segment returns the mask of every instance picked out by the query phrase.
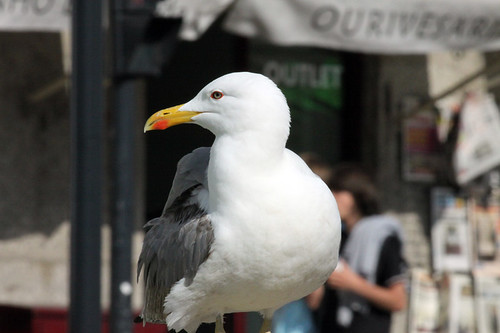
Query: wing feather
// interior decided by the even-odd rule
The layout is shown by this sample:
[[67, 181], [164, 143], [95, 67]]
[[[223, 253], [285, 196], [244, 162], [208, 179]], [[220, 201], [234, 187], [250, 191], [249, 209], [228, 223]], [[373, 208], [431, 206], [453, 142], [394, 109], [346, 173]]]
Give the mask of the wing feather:
[[141, 316], [145, 322], [165, 323], [164, 303], [165, 299], [173, 285], [184, 278], [185, 285], [191, 284], [200, 265], [206, 260], [209, 255], [214, 236], [211, 222], [205, 208], [207, 204], [203, 201], [208, 190], [206, 177], [210, 148], [199, 148], [182, 158], [179, 163], [170, 194], [161, 217], [150, 220], [144, 227], [146, 233], [138, 263], [137, 279], [142, 271], [145, 284], [145, 293], [144, 308]]

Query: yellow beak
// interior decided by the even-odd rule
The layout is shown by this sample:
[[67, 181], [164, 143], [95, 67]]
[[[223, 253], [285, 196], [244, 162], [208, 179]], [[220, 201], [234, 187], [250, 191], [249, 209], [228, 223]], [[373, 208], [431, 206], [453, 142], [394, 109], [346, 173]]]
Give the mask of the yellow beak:
[[152, 130], [163, 130], [173, 126], [191, 121], [191, 118], [201, 113], [200, 112], [192, 111], [179, 111], [183, 104], [161, 110], [153, 114], [146, 122], [144, 128], [144, 132]]

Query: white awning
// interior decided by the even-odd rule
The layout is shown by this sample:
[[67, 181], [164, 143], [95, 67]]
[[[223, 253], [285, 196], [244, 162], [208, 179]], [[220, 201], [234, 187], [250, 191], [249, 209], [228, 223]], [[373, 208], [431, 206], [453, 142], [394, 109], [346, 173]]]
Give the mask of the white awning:
[[70, 0], [4, 0], [0, 2], [0, 30], [9, 31], [40, 31], [55, 32], [69, 29], [70, 23]]
[[[319, 0], [237, 0], [231, 6], [224, 25], [229, 32], [252, 38], [259, 38], [278, 45], [299, 46], [312, 46], [360, 52], [388, 54], [419, 54], [437, 51], [473, 49], [486, 51], [500, 49], [500, 1], [494, 0]], [[181, 38], [192, 40], [197, 38], [222, 11], [229, 6], [231, 0], [214, 0], [210, 1], [190, 0], [164, 0], [160, 4], [165, 9], [175, 9], [170, 16], [183, 17], [185, 23], [181, 29]], [[168, 11], [162, 10], [159, 14], [164, 15]]]
[[[158, 2], [156, 14], [161, 17], [182, 17], [183, 23], [179, 37], [186, 40], [194, 40], [200, 37], [221, 13], [228, 11], [224, 26], [227, 31], [251, 38], [259, 38], [278, 45], [301, 46], [314, 46], [332, 49], [371, 53], [390, 54], [420, 54], [438, 51], [473, 49], [484, 51], [500, 50], [500, 1], [495, 0], [283, 0], [164, 0]], [[70, 16], [69, 9], [69, 0], [0, 0], [0, 30], [21, 31], [58, 31], [68, 29]]]

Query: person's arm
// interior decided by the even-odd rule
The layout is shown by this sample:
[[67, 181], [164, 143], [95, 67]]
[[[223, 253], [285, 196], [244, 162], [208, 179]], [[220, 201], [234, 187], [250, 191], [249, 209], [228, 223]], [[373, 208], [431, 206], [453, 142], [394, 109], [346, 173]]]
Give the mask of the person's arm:
[[320, 306], [324, 296], [325, 291], [325, 287], [323, 285], [314, 291], [305, 298], [306, 303], [311, 310], [317, 310]]
[[380, 307], [390, 311], [398, 311], [404, 309], [407, 303], [405, 286], [403, 282], [395, 282], [388, 287], [384, 287], [373, 284], [354, 272], [344, 261], [330, 276], [327, 282], [328, 285], [333, 288], [348, 290], [361, 296]]

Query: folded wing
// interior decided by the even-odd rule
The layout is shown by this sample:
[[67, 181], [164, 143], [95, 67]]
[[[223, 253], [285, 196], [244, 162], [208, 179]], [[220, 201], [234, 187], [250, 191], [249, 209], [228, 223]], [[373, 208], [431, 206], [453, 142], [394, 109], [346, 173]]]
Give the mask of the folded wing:
[[165, 298], [174, 284], [183, 279], [185, 284], [190, 285], [200, 265], [207, 259], [214, 236], [211, 222], [206, 211], [208, 196], [208, 189], [206, 177], [210, 148], [199, 148], [184, 157], [179, 161], [171, 190], [163, 212], [161, 216], [150, 221], [144, 226], [146, 233], [138, 264], [137, 279], [142, 269], [145, 283], [145, 293], [144, 308], [141, 316], [144, 321], [164, 324], [166, 316], [164, 309]]

